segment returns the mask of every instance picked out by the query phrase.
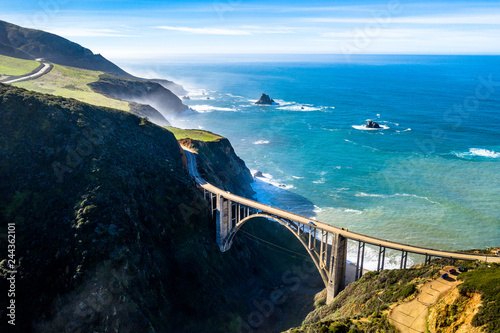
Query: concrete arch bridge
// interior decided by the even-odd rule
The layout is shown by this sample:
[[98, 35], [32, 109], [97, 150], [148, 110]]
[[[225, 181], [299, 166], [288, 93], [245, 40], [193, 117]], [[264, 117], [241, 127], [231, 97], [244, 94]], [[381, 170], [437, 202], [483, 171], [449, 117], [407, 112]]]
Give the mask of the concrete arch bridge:
[[226, 251], [230, 249], [234, 238], [241, 227], [251, 219], [259, 217], [266, 218], [280, 224], [296, 236], [310, 255], [321, 276], [327, 290], [327, 305], [345, 286], [346, 276], [347, 240], [358, 242], [356, 269], [356, 280], [362, 276], [366, 243], [378, 247], [378, 258], [377, 271], [384, 269], [386, 249], [393, 249], [401, 252], [400, 268], [407, 268], [408, 253], [413, 253], [425, 256], [425, 264], [430, 263], [432, 257], [448, 258], [452, 260], [464, 260], [496, 262], [500, 262], [500, 257], [495, 257], [438, 250], [385, 240], [353, 232], [344, 228], [340, 228], [305, 217], [252, 200], [238, 196], [218, 188], [203, 180], [198, 173], [195, 154], [187, 149], [184, 149], [188, 160], [189, 171], [199, 188], [203, 190], [205, 199], [209, 202], [212, 216], [216, 218], [216, 241], [221, 251]]

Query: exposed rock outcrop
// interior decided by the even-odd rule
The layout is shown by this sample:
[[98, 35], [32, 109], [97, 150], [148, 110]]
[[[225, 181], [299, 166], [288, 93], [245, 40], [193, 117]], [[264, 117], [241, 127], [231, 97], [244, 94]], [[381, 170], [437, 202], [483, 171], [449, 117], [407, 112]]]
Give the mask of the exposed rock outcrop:
[[264, 178], [264, 176], [262, 172], [260, 171], [256, 171], [253, 176], [255, 178]]
[[255, 104], [266, 105], [271, 105], [276, 102], [272, 99], [271, 99], [269, 95], [263, 93], [260, 98]]
[[369, 128], [381, 128], [379, 124], [371, 120], [370, 120], [368, 121], [367, 122], [366, 127]]

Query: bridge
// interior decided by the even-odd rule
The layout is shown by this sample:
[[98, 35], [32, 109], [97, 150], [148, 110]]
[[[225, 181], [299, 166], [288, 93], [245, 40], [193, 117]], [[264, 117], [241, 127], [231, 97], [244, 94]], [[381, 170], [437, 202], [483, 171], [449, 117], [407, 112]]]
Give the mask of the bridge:
[[362, 275], [363, 271], [365, 247], [367, 243], [379, 247], [378, 256], [377, 271], [384, 269], [386, 249], [393, 249], [401, 252], [400, 267], [402, 269], [407, 267], [408, 252], [425, 256], [425, 264], [429, 264], [432, 257], [447, 258], [453, 260], [462, 260], [494, 262], [500, 262], [500, 257], [496, 257], [439, 250], [405, 244], [377, 238], [353, 232], [345, 228], [340, 228], [245, 198], [233, 194], [218, 188], [205, 181], [198, 173], [195, 154], [191, 151], [183, 147], [187, 158], [189, 171], [199, 188], [203, 190], [204, 198], [209, 202], [212, 216], [216, 218], [216, 241], [221, 251], [224, 252], [230, 249], [235, 236], [240, 228], [249, 220], [260, 217], [275, 221], [283, 226], [297, 237], [311, 257], [321, 276], [327, 290], [327, 303], [328, 305], [345, 286], [347, 251], [347, 240], [358, 242], [358, 246], [355, 279], [359, 279]]

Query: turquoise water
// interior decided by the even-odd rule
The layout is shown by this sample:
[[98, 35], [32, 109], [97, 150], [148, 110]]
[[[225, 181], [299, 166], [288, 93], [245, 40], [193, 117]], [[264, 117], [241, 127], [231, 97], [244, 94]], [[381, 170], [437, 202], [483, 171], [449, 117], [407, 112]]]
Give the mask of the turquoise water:
[[[239, 155], [253, 171], [260, 170], [266, 175], [254, 184], [260, 201], [364, 234], [416, 245], [453, 250], [500, 245], [500, 58], [475, 56], [364, 56], [348, 62], [343, 59], [299, 62], [189, 63], [178, 62], [154, 67], [157, 74], [183, 84], [189, 91], [190, 100], [184, 102], [198, 112], [172, 121], [175, 126], [206, 129], [228, 137]], [[253, 104], [264, 91], [275, 99], [280, 105], [258, 106]], [[367, 130], [362, 127], [368, 118], [385, 127], [379, 130]], [[139, 74], [151, 68], [144, 66], [134, 66], [127, 69]], [[373, 263], [373, 253], [368, 251], [368, 269]], [[397, 258], [392, 258], [389, 265], [398, 266]], [[349, 252], [351, 260], [355, 253], [354, 246]]]

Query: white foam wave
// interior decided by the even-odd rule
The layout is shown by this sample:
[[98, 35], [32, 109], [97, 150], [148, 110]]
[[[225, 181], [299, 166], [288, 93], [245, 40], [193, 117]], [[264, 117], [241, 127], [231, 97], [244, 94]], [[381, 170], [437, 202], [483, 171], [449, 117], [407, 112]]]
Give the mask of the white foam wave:
[[292, 178], [297, 179], [302, 179], [305, 177], [293, 176], [292, 177]]
[[398, 193], [391, 195], [376, 194], [372, 194], [361, 192], [355, 194], [356, 197], [370, 197], [383, 198], [404, 197], [411, 197], [419, 199], [422, 199], [434, 204], [440, 204], [439, 202], [433, 201], [427, 197], [404, 193]]
[[312, 111], [319, 111], [323, 109], [320, 107], [316, 107], [301, 105], [289, 105], [287, 106], [278, 107], [278, 109], [282, 110], [293, 111], [305, 111], [303, 112]]
[[237, 109], [233, 108], [224, 107], [220, 107], [209, 105], [195, 105], [190, 107], [194, 109], [194, 110], [200, 113], [204, 113], [216, 111], [238, 111]]
[[353, 213], [357, 215], [363, 214], [363, 212], [359, 210], [353, 209], [344, 209], [344, 212], [349, 213]]
[[323, 211], [324, 210], [316, 205], [314, 205], [314, 209], [312, 210], [316, 213], [319, 213]]
[[469, 159], [476, 157], [492, 158], [497, 159], [495, 158], [500, 158], [500, 153], [495, 151], [482, 148], [470, 148], [468, 152], [451, 152], [458, 157], [462, 158]]
[[262, 176], [257, 176], [256, 178], [255, 174], [259, 171], [255, 170], [250, 170], [255, 179], [264, 183], [266, 183], [271, 186], [283, 189], [291, 189], [295, 188], [293, 185], [280, 183], [278, 180], [274, 180], [272, 175], [267, 173], [262, 173]]
[[366, 125], [352, 125], [352, 127], [358, 130], [382, 130], [389, 129], [390, 127], [386, 125], [380, 125], [379, 124], [380, 128], [367, 128]]
[[370, 194], [362, 192], [358, 193], [356, 193], [355, 196], [358, 197], [378, 197], [385, 198], [390, 197], [386, 195], [376, 194]]
[[267, 140], [259, 140], [254, 142], [253, 143], [253, 144], [258, 145], [268, 144], [271, 142]]

